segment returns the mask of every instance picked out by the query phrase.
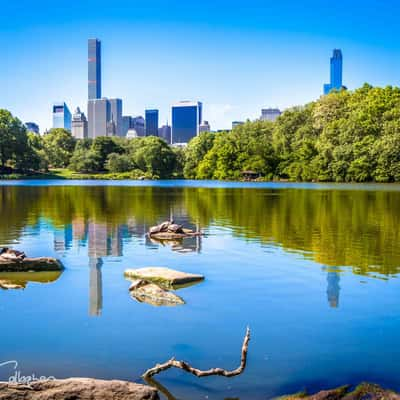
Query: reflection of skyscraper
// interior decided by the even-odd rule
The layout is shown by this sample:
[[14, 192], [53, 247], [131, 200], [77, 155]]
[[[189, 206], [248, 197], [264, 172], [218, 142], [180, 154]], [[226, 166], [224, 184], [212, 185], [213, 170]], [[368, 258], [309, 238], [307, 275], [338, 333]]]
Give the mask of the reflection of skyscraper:
[[327, 275], [327, 280], [328, 284], [327, 291], [328, 302], [332, 308], [337, 308], [339, 305], [340, 286], [339, 284], [340, 280], [340, 276], [339, 273], [335, 272], [328, 272]]
[[71, 248], [72, 244], [73, 233], [72, 232], [72, 226], [70, 223], [69, 225], [65, 225], [64, 228], [60, 229], [56, 229], [54, 232], [54, 250], [57, 252], [63, 252], [66, 250]]
[[97, 316], [101, 315], [103, 305], [102, 282], [102, 273], [101, 269], [102, 265], [102, 258], [90, 258], [89, 265], [90, 269], [89, 294], [90, 298], [89, 303], [89, 316]]

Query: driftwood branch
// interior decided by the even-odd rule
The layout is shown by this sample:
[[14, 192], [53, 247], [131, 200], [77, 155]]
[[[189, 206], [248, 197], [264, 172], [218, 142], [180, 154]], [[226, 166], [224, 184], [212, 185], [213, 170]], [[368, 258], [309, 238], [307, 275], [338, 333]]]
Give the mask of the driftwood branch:
[[204, 377], [218, 375], [216, 376], [233, 377], [239, 375], [243, 372], [246, 366], [247, 360], [248, 347], [250, 339], [250, 330], [248, 327], [243, 342], [241, 356], [241, 361], [240, 365], [237, 369], [230, 371], [220, 368], [214, 368], [204, 371], [194, 368], [184, 361], [178, 361], [173, 358], [166, 362], [162, 364], [158, 364], [154, 367], [148, 370], [143, 374], [142, 378], [150, 378], [153, 376], [171, 368], [176, 368], [181, 369], [198, 377]]

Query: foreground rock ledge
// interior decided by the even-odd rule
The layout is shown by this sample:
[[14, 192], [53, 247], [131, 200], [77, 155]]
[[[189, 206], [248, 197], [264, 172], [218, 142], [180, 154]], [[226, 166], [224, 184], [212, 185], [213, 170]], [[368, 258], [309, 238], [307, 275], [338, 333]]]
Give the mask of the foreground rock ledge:
[[70, 378], [72, 379], [40, 381], [34, 382], [29, 385], [21, 385], [6, 383], [0, 383], [0, 400], [109, 400], [160, 400], [156, 389], [147, 386], [124, 381], [112, 380], [109, 381], [84, 378]]
[[400, 395], [392, 391], [383, 389], [377, 385], [368, 383], [364, 383], [359, 385], [356, 389], [352, 391], [349, 386], [344, 386], [336, 389], [323, 391], [313, 395], [309, 395], [302, 393], [279, 398], [279, 400], [354, 400], [400, 400]]

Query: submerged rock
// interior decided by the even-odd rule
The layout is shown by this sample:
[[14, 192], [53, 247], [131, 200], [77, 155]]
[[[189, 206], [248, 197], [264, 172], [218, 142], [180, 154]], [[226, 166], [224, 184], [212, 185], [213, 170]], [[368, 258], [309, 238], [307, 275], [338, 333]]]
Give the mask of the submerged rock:
[[0, 255], [0, 272], [26, 272], [33, 271], [37, 272], [48, 271], [62, 271], [64, 268], [60, 261], [54, 258], [45, 257], [35, 258], [11, 258], [5, 257]]
[[150, 283], [143, 280], [138, 280], [133, 282], [129, 290], [130, 290], [131, 296], [138, 301], [146, 303], [155, 306], [176, 306], [185, 304], [184, 300], [180, 297], [173, 293], [153, 283]]
[[31, 382], [29, 385], [25, 385], [8, 383], [0, 383], [0, 400], [103, 400], [107, 399], [120, 400], [159, 400], [157, 390], [148, 386], [123, 381], [113, 380], [108, 381], [84, 378], [73, 378], [62, 380], [51, 380]]
[[345, 386], [335, 389], [322, 391], [313, 395], [308, 395], [304, 393], [286, 396], [279, 398], [281, 400], [356, 400], [400, 400], [400, 395], [392, 391], [383, 389], [378, 385], [367, 383], [363, 383], [357, 387], [354, 391], [351, 391], [350, 386]]
[[204, 276], [200, 275], [182, 272], [163, 267], [147, 267], [149, 268], [133, 269], [127, 269], [125, 272], [125, 276], [129, 279], [140, 279], [154, 283], [168, 289], [192, 283], [200, 282], [200, 281], [204, 280]]

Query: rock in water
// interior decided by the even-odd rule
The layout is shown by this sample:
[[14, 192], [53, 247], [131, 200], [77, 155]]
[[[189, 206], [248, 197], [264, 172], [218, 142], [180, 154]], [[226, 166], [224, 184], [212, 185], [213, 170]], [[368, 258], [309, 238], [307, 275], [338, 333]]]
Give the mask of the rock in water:
[[130, 288], [131, 296], [137, 300], [137, 301], [146, 303], [155, 306], [174, 306], [181, 305], [185, 304], [184, 300], [180, 297], [169, 291], [162, 288], [155, 284], [151, 283], [143, 284], [144, 281], [135, 281], [138, 282], [134, 286]]
[[350, 386], [345, 386], [335, 389], [322, 391], [313, 395], [307, 395], [303, 393], [281, 397], [280, 400], [400, 400], [400, 395], [391, 391], [382, 389], [380, 386], [367, 383], [363, 383], [357, 387], [354, 391], [350, 391]]
[[9, 383], [0, 383], [0, 400], [73, 400], [104, 400], [108, 399], [119, 400], [160, 400], [156, 390], [148, 386], [123, 381], [113, 380], [108, 381], [84, 378], [72, 378], [63, 380], [52, 380], [31, 382], [29, 385], [20, 385]]
[[172, 288], [177, 286], [184, 285], [191, 283], [199, 282], [204, 280], [204, 276], [200, 275], [187, 273], [170, 269], [163, 267], [147, 267], [149, 268], [133, 269], [129, 269], [125, 271], [125, 276], [130, 279], [141, 279], [158, 284], [166, 288]]

